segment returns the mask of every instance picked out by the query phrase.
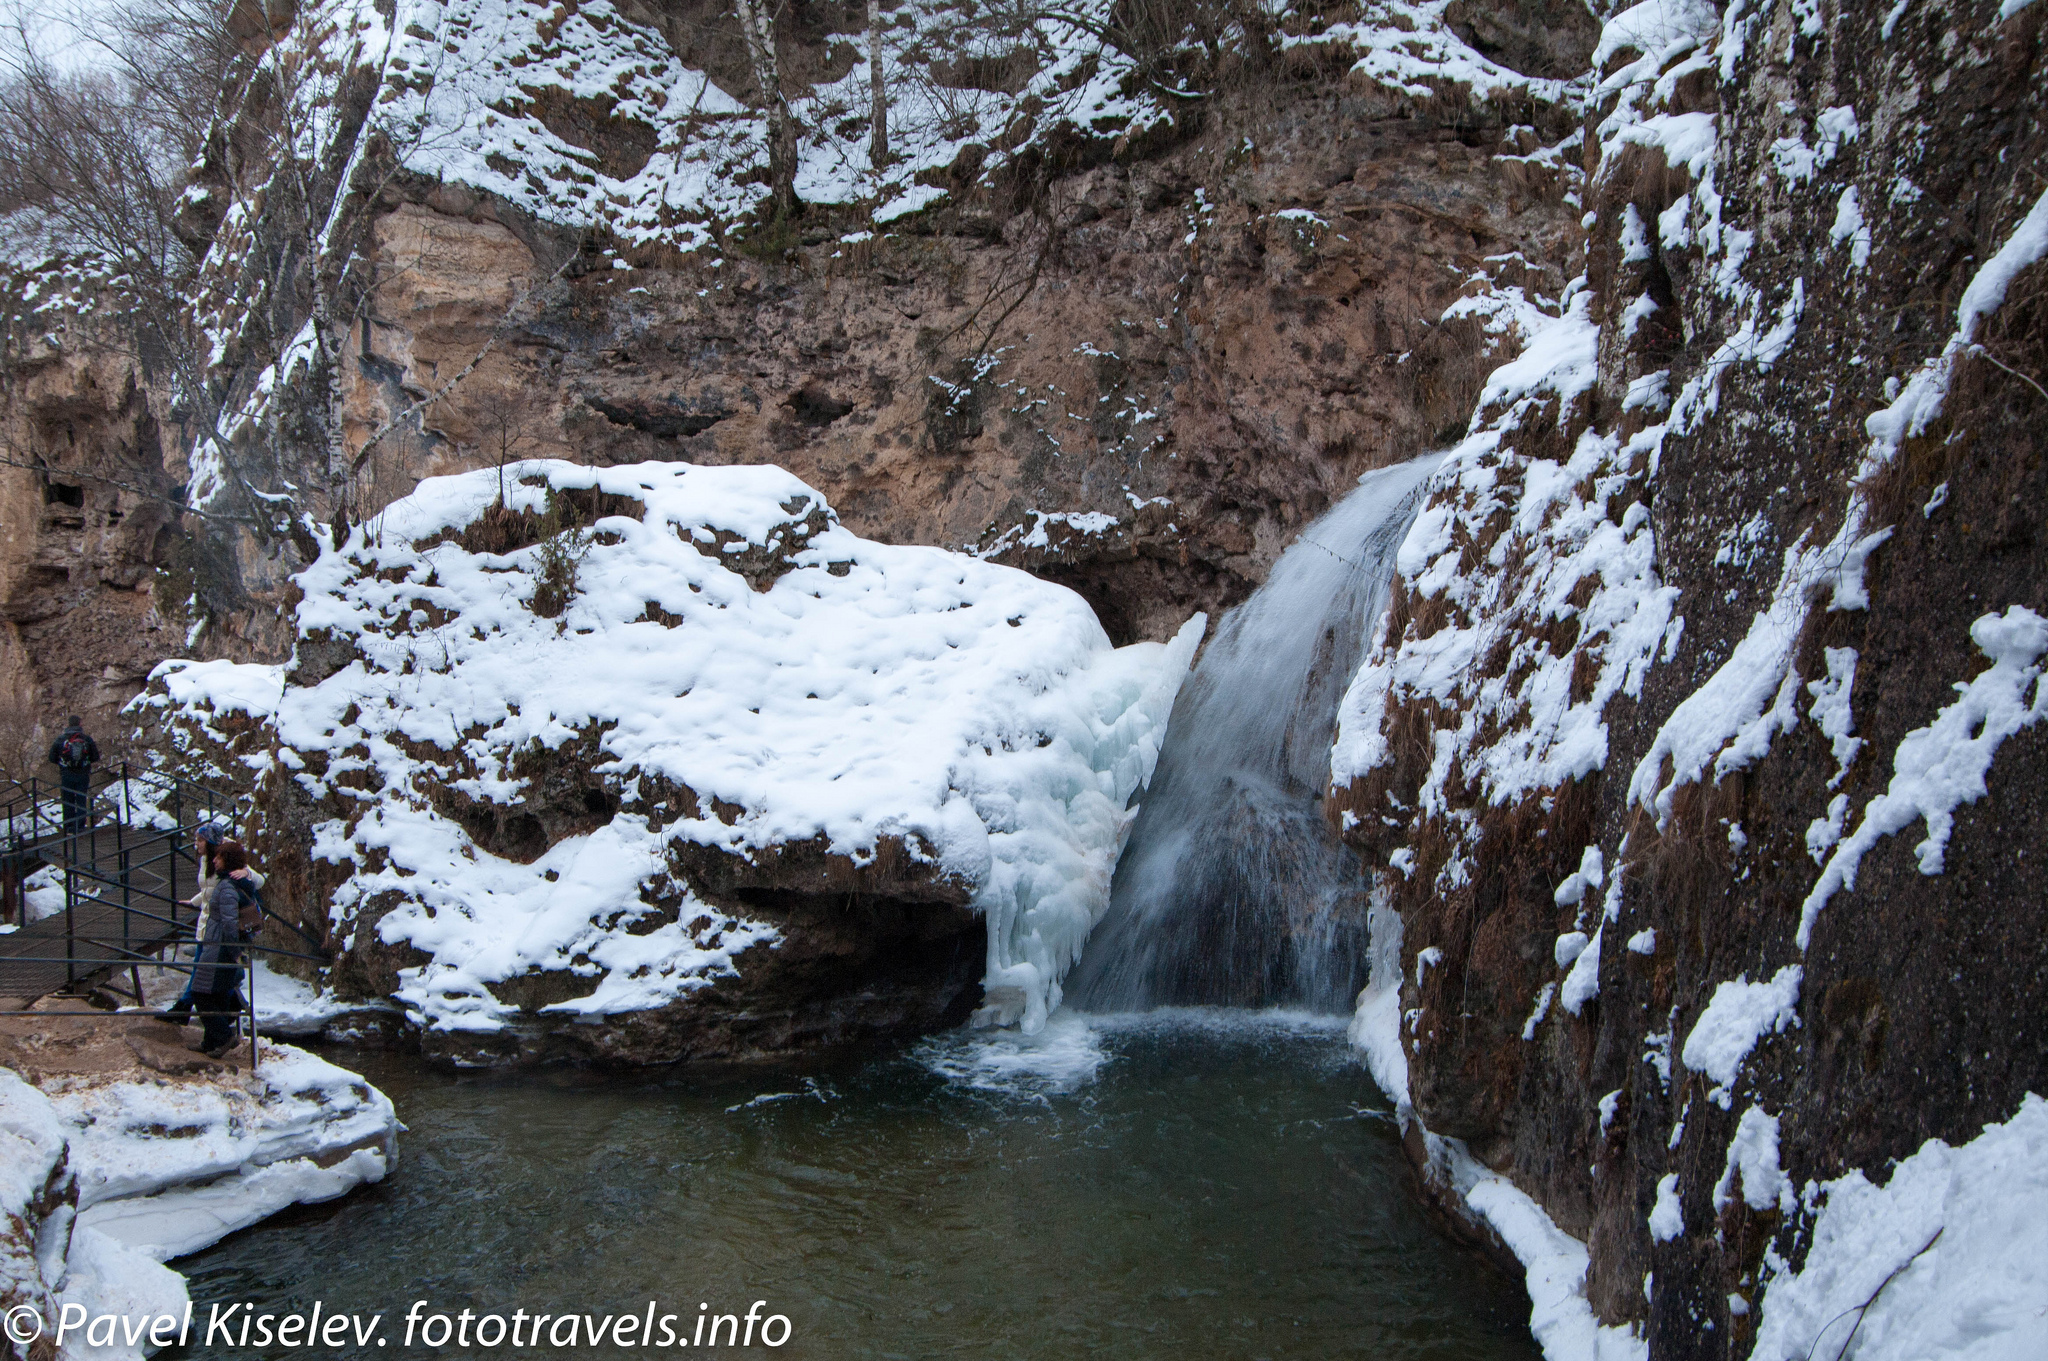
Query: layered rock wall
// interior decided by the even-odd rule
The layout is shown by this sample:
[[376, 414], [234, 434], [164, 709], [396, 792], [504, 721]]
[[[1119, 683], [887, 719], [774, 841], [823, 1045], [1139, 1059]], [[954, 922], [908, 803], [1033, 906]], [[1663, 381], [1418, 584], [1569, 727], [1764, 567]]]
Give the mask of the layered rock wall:
[[[1961, 1146], [2048, 1086], [2039, 865], [2048, 565], [2040, 532], [2048, 146], [2034, 117], [2044, 54], [2040, 10], [1980, 3], [1893, 9], [1739, 4], [1642, 7], [1610, 23], [1587, 124], [1586, 277], [1517, 363], [1499, 372], [1406, 548], [1385, 638], [1348, 699], [1331, 805], [1351, 841], [1379, 861], [1403, 928], [1398, 1009], [1389, 1006], [1419, 1122], [1466, 1145], [1591, 1247], [1586, 1293], [1600, 1320], [1634, 1328], [1657, 1357], [1743, 1357], [1772, 1311], [1767, 1288], [1803, 1263], [1828, 1182], [1859, 1169], [1875, 1180], [1934, 1138]], [[1777, 1331], [1772, 1348], [1816, 1343]]]
[[[621, 222], [580, 226], [481, 172], [391, 173], [364, 190], [365, 294], [332, 389], [302, 340], [259, 345], [253, 319], [221, 332], [220, 391], [254, 394], [233, 428], [241, 470], [270, 502], [269, 525], [226, 490], [213, 453], [193, 463], [194, 410], [119, 332], [120, 294], [87, 268], [25, 267], [10, 274], [18, 322], [4, 401], [9, 434], [4, 592], [15, 635], [0, 677], [24, 705], [109, 712], [139, 687], [148, 653], [282, 662], [291, 648], [288, 575], [318, 555], [320, 527], [371, 514], [427, 477], [522, 457], [783, 464], [829, 495], [851, 529], [873, 538], [985, 550], [1080, 590], [1117, 642], [1168, 637], [1189, 614], [1241, 600], [1292, 536], [1364, 472], [1439, 443], [1461, 427], [1484, 372], [1517, 342], [1494, 313], [1444, 314], [1488, 278], [1555, 295], [1571, 252], [1573, 169], [1556, 145], [1574, 121], [1559, 81], [1519, 77], [1463, 48], [1426, 5], [1412, 15], [1473, 68], [1422, 76], [1405, 56], [1383, 77], [1352, 66], [1369, 42], [1329, 20], [1291, 19], [1272, 61], [1231, 69], [1199, 107], [1141, 137], [1104, 132], [974, 162], [903, 191], [928, 207], [907, 215], [815, 193], [798, 234], [772, 251], [684, 223], [662, 238]], [[217, 309], [250, 239], [241, 216], [196, 209], [253, 200], [256, 169], [220, 155], [208, 160], [184, 227], [211, 240], [201, 302]], [[1487, 50], [1569, 75], [1594, 33], [1577, 6], [1563, 5], [1533, 48], [1468, 5], [1452, 18]], [[710, 29], [676, 22], [673, 58], [726, 72]], [[329, 489], [330, 422], [353, 469], [341, 493]], [[1032, 540], [1039, 519], [1075, 516], [1091, 530]]]

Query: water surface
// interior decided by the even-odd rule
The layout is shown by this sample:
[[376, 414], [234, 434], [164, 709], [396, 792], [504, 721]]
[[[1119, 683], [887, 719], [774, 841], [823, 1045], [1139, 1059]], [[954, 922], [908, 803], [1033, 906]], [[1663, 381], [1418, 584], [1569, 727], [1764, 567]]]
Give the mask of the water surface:
[[[343, 1055], [392, 1096], [407, 1127], [395, 1174], [333, 1206], [295, 1210], [182, 1262], [202, 1321], [209, 1301], [249, 1299], [270, 1310], [385, 1311], [383, 1359], [403, 1355], [398, 1318], [416, 1298], [437, 1312], [642, 1314], [651, 1299], [688, 1335], [699, 1311], [740, 1313], [757, 1298], [792, 1323], [788, 1344], [756, 1354], [818, 1358], [1423, 1358], [1534, 1361], [1522, 1288], [1434, 1232], [1405, 1187], [1401, 1152], [1383, 1100], [1331, 1022], [1211, 1012], [1089, 1022], [1061, 1013], [1038, 1044], [948, 1036], [901, 1055], [808, 1074], [448, 1074], [397, 1058]], [[477, 1355], [558, 1354], [505, 1344]], [[195, 1344], [191, 1358], [232, 1354]]]

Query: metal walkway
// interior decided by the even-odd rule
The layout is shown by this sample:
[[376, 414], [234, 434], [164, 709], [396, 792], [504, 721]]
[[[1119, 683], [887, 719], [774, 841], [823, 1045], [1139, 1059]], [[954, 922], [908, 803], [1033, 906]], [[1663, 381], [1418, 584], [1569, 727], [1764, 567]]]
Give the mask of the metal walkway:
[[[0, 919], [20, 924], [18, 930], [0, 936], [0, 995], [23, 1007], [55, 992], [85, 992], [123, 969], [133, 972], [168, 947], [191, 939], [197, 913], [180, 900], [194, 893], [199, 869], [190, 843], [189, 824], [211, 817], [233, 825], [233, 798], [188, 780], [140, 771], [124, 764], [96, 773], [79, 821], [92, 824], [81, 830], [65, 830], [62, 791], [39, 780], [13, 784], [0, 808]], [[60, 911], [32, 922], [27, 920], [26, 879], [45, 865], [56, 870], [66, 898]]]

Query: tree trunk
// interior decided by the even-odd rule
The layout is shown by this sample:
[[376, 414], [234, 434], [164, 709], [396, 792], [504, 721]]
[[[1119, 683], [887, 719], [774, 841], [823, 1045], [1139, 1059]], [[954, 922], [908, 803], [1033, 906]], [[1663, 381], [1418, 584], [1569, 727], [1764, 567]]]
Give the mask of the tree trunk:
[[869, 46], [869, 71], [871, 91], [871, 161], [876, 177], [878, 198], [882, 175], [889, 161], [888, 122], [887, 118], [888, 102], [884, 72], [883, 27], [879, 0], [867, 0], [867, 22]]
[[345, 498], [351, 471], [343, 414], [346, 394], [345, 343], [337, 344], [330, 342], [330, 327], [315, 320], [316, 343], [325, 366], [327, 467], [331, 494], [339, 500]]
[[794, 217], [799, 209], [794, 187], [797, 158], [796, 136], [793, 119], [781, 88], [771, 5], [774, 0], [734, 0], [756, 82], [760, 90], [767, 131], [771, 199], [775, 219], [786, 221]]

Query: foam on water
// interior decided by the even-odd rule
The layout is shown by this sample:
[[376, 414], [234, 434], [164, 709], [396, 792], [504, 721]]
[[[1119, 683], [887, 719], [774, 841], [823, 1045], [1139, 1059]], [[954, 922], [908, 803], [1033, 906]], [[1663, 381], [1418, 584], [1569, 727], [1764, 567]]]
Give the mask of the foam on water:
[[[1088, 1014], [1064, 1008], [1054, 1013], [1038, 1035], [1026, 1035], [1014, 1030], [958, 1031], [925, 1039], [912, 1052], [913, 1059], [951, 1084], [981, 1093], [1030, 1098], [1073, 1094], [1091, 1085], [1116, 1058], [1116, 1041], [1172, 1035], [1192, 1035], [1219, 1042], [1299, 1039], [1305, 1036], [1342, 1036], [1349, 1021], [1343, 1015], [1284, 1008], [1254, 1010], [1208, 1007], [1171, 1007], [1139, 1012]], [[1333, 1051], [1343, 1063], [1355, 1064], [1356, 1058], [1345, 1048]]]
[[1012, 1029], [953, 1032], [928, 1038], [911, 1051], [916, 1060], [951, 1083], [981, 1092], [1028, 1097], [1071, 1093], [1092, 1082], [1109, 1056], [1095, 1027], [1074, 1012], [1063, 1009], [1053, 1014], [1042, 1029], [1033, 1035]]

